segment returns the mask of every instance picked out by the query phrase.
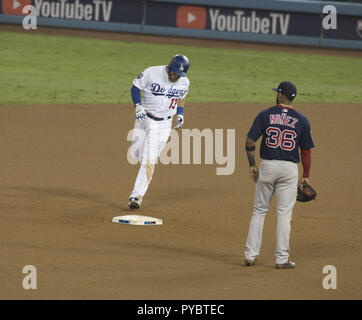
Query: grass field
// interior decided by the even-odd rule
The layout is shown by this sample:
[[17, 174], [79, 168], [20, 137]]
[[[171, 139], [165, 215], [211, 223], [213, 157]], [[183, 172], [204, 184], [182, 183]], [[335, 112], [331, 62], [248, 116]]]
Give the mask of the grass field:
[[22, 105], [72, 103], [126, 103], [131, 101], [129, 90], [133, 79], [145, 68], [151, 65], [167, 64], [174, 54], [182, 53], [188, 56], [191, 62], [189, 73], [191, 84], [188, 102], [269, 102], [274, 99], [274, 93], [269, 89], [283, 80], [295, 81], [299, 90], [298, 103], [306, 102], [313, 103], [362, 103], [362, 59], [357, 58], [246, 50], [211, 48], [116, 41], [108, 40], [9, 32], [0, 32], [0, 50], [1, 54], [0, 65], [0, 105]]

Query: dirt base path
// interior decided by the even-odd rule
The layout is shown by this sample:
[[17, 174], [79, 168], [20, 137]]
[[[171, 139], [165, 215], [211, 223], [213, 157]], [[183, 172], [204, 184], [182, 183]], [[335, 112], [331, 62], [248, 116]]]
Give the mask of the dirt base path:
[[[126, 153], [130, 144], [125, 137], [133, 125], [133, 110], [128, 105], [62, 105], [0, 108], [0, 148], [1, 152], [0, 181], [0, 299], [361, 299], [361, 244], [362, 209], [360, 192], [362, 188], [360, 158], [362, 105], [301, 105], [297, 108], [309, 118], [312, 124], [316, 148], [313, 152], [312, 177], [313, 186], [318, 190], [318, 201], [296, 205], [292, 223], [291, 256], [297, 263], [296, 270], [277, 270], [273, 269], [274, 257], [276, 216], [274, 202], [265, 224], [263, 244], [258, 266], [251, 268], [242, 267], [241, 263], [253, 202], [254, 187], [248, 176], [248, 169], [243, 148], [244, 138], [253, 118], [266, 105], [248, 104], [189, 104], [187, 108], [185, 128], [236, 128], [236, 167], [233, 176], [216, 176], [216, 165], [157, 165], [154, 177], [139, 214], [162, 218], [165, 225], [143, 227], [120, 225], [111, 222], [113, 216], [128, 214], [127, 201], [139, 168], [128, 163]], [[21, 285], [25, 275], [21, 272], [26, 265], [35, 265], [38, 273], [38, 289], [25, 291]], [[327, 265], [334, 265], [337, 269], [338, 290], [324, 290], [322, 268]], [[220, 116], [221, 107], [230, 111]], [[208, 118], [204, 117], [206, 107]]]

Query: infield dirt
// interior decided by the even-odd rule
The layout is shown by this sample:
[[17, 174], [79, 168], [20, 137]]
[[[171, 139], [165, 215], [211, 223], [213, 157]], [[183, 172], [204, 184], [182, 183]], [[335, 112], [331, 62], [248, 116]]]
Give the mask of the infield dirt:
[[[362, 105], [296, 105], [311, 121], [316, 147], [313, 151], [312, 183], [318, 192], [318, 200], [311, 203], [297, 203], [292, 221], [291, 256], [297, 263], [296, 270], [277, 270], [273, 268], [276, 218], [274, 201], [266, 220], [262, 249], [258, 265], [252, 269], [242, 266], [243, 252], [253, 205], [254, 183], [250, 180], [243, 147], [245, 135], [255, 115], [266, 106], [257, 104], [188, 104], [185, 113], [185, 128], [236, 128], [236, 167], [233, 176], [216, 176], [216, 165], [157, 165], [154, 177], [139, 214], [162, 218], [165, 225], [141, 227], [115, 224], [111, 222], [113, 216], [128, 214], [127, 201], [139, 167], [128, 164], [126, 154], [130, 144], [126, 138], [129, 130], [133, 128], [133, 111], [130, 105], [70, 105], [19, 107], [0, 107], [1, 182], [0, 187], [0, 269], [0, 298], [5, 299], [361, 299], [361, 204], [360, 199], [361, 181], [360, 152]], [[38, 273], [38, 289], [26, 291], [22, 286], [23, 275], [22, 270], [25, 265], [35, 265]], [[324, 265], [334, 265], [337, 269], [337, 290], [324, 290], [322, 285]]]
[[[296, 103], [296, 108], [309, 118], [316, 146], [312, 155], [312, 184], [318, 192], [318, 200], [311, 203], [297, 203], [293, 214], [291, 240], [291, 258], [298, 264], [295, 270], [275, 270], [274, 262], [276, 214], [274, 200], [265, 223], [262, 248], [257, 267], [249, 268], [242, 266], [244, 248], [253, 206], [254, 184], [250, 179], [244, 149], [245, 136], [256, 114], [269, 105], [240, 103], [214, 104], [186, 104], [184, 128], [236, 129], [236, 167], [233, 175], [216, 176], [216, 165], [157, 165], [151, 185], [138, 214], [153, 216], [163, 219], [164, 225], [139, 227], [112, 223], [112, 217], [130, 213], [126, 205], [139, 167], [127, 162], [127, 134], [134, 126], [134, 114], [131, 105], [60, 105], [0, 107], [0, 148], [1, 152], [0, 183], [0, 299], [324, 299], [361, 299], [362, 286], [361, 267], [361, 194], [362, 187], [360, 158], [362, 104], [300, 104]], [[106, 38], [133, 41], [179, 43], [204, 46], [221, 46], [245, 49], [285, 50], [286, 47], [204, 40], [186, 39], [42, 28], [42, 33]], [[38, 290], [24, 290], [22, 284], [25, 275], [21, 272], [26, 264], [37, 267]], [[337, 290], [326, 290], [322, 288], [323, 267], [331, 264], [337, 268]], [[297, 52], [331, 55], [361, 56], [362, 52], [304, 48], [288, 48]], [[23, 31], [19, 26], [1, 26], [0, 30]]]

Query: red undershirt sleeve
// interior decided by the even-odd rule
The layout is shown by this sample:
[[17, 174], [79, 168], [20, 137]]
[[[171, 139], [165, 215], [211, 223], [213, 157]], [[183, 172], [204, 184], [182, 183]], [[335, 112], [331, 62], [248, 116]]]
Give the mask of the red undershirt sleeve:
[[301, 160], [303, 168], [303, 176], [304, 178], [308, 178], [310, 176], [311, 160], [311, 149], [304, 149], [306, 150], [301, 150]]

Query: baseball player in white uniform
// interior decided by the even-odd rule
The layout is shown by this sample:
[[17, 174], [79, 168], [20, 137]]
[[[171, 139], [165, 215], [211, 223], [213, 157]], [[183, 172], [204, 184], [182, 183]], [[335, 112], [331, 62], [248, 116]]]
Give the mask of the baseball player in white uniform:
[[[145, 194], [152, 179], [156, 162], [170, 135], [172, 124], [172, 118], [177, 113], [177, 122], [176, 129], [181, 128], [184, 122], [183, 110], [185, 105], [185, 101], [189, 88], [189, 81], [186, 75], [190, 63], [186, 56], [178, 54], [171, 61], [168, 66], [153, 66], [146, 69], [135, 78], [131, 90], [132, 99], [134, 103], [136, 118], [133, 132], [131, 153], [133, 157], [139, 160], [141, 164], [135, 183], [133, 190], [130, 196], [128, 205], [131, 210], [139, 209]], [[141, 91], [143, 94], [141, 98]]]

